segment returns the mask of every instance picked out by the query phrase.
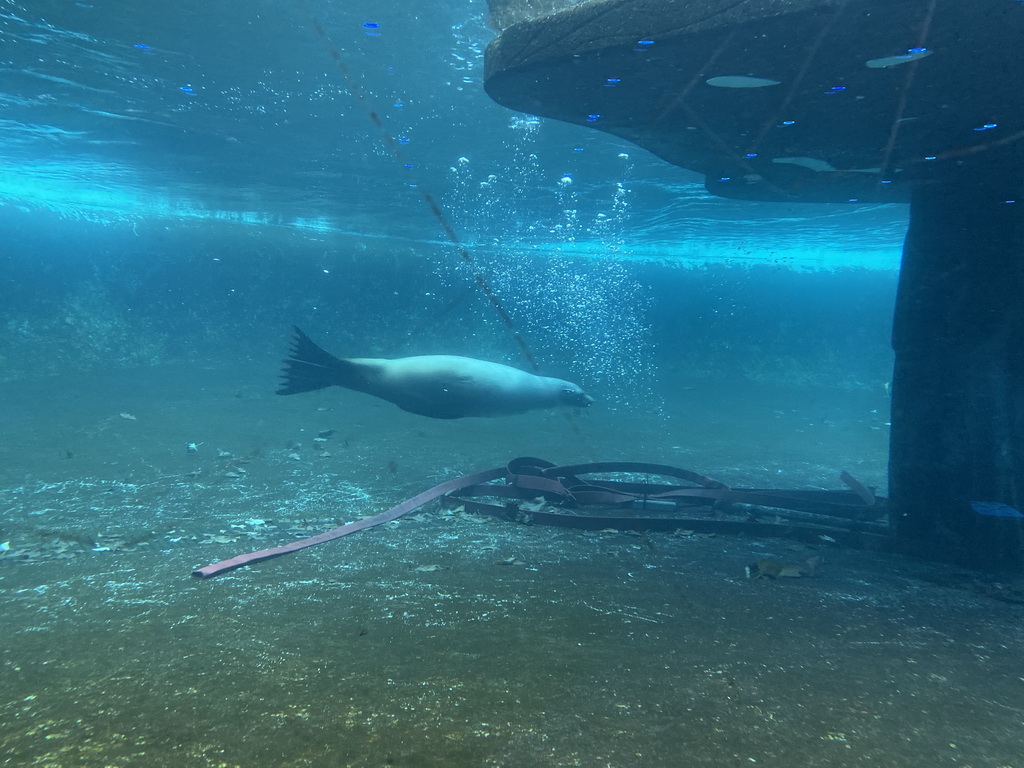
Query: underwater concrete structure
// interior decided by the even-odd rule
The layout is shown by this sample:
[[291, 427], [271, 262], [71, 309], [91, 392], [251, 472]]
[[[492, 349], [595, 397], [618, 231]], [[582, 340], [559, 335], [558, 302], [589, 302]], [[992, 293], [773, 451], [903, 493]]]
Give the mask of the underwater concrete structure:
[[495, 101], [512, 109], [597, 129], [635, 143], [670, 163], [704, 174], [709, 192], [734, 199], [792, 202], [910, 203], [910, 226], [905, 240], [892, 339], [894, 350], [889, 480], [890, 523], [908, 550], [978, 566], [1021, 571], [1024, 565], [1024, 453], [1024, 103], [1016, 89], [1024, 79], [1024, 3], [1001, 0], [635, 0], [491, 0], [492, 21], [503, 28], [486, 52], [485, 90]]

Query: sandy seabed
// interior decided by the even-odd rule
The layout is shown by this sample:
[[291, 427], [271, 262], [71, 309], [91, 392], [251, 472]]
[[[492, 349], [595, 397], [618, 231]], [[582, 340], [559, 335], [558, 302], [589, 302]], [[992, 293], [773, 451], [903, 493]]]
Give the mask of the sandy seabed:
[[[637, 768], [659, 766], [1024, 766], [1024, 605], [993, 598], [1001, 586], [979, 575], [892, 556], [781, 540], [660, 533], [588, 532], [523, 525], [432, 508], [402, 521], [206, 581], [191, 578], [193, 568], [375, 513], [446, 479], [530, 454], [561, 463], [603, 459], [672, 463], [740, 486], [837, 487], [841, 468], [870, 485], [884, 484], [887, 406], [884, 392], [797, 391], [742, 384], [686, 383], [654, 404], [598, 404], [584, 414], [539, 413], [503, 420], [430, 421], [357, 394], [337, 391], [277, 399], [263, 386], [274, 370], [147, 369], [0, 385], [5, 441], [0, 447], [0, 541], [11, 543], [0, 559], [0, 762], [14, 766], [460, 766]], [[824, 562], [812, 577], [748, 580], [744, 566], [764, 557], [797, 563], [815, 555]]]

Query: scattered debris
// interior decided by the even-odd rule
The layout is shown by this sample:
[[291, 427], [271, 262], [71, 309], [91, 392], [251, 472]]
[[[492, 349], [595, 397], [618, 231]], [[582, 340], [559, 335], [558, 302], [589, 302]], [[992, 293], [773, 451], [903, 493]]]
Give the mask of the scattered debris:
[[34, 533], [41, 539], [35, 543], [27, 543], [23, 542], [12, 545], [9, 540], [0, 544], [0, 553], [4, 562], [29, 561], [41, 561], [66, 559], [90, 553], [113, 553], [128, 552], [149, 544], [150, 540], [160, 535], [154, 531], [147, 531], [137, 534], [101, 534], [95, 535], [83, 531], [67, 530], [38, 530]]
[[526, 512], [534, 512], [541, 511], [548, 506], [547, 502], [543, 496], [538, 496], [536, 498], [519, 503], [519, 510]]
[[57, 542], [65, 544], [75, 544], [87, 548], [94, 548], [97, 546], [96, 537], [91, 533], [85, 531], [73, 529], [37, 529], [36, 534], [43, 540]]
[[798, 578], [805, 576], [813, 576], [823, 560], [819, 555], [808, 558], [802, 565], [787, 564], [770, 558], [761, 559], [745, 568], [747, 579], [759, 579]]
[[221, 543], [233, 543], [237, 541], [237, 537], [221, 534], [214, 534], [212, 535], [208, 535], [206, 539], [199, 542], [200, 544]]
[[501, 566], [519, 566], [526, 565], [526, 562], [514, 556], [504, 558], [494, 561], [492, 565]]

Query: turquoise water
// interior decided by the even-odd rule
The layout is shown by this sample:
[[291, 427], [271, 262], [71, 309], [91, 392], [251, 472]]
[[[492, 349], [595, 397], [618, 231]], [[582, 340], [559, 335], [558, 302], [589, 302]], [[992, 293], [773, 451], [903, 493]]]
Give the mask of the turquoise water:
[[[512, 113], [490, 101], [480, 87], [484, 46], [491, 37], [481, 0], [466, 0], [416, 9], [358, 1], [340, 8], [292, 3], [179, 3], [169, 9], [78, 3], [4, 4], [0, 32], [7, 53], [3, 132], [0, 136], [0, 201], [11, 207], [55, 212], [64, 218], [104, 222], [222, 220], [309, 230], [395, 237], [414, 243], [445, 242], [445, 235], [420, 198], [425, 188], [441, 202], [459, 239], [478, 248], [507, 247], [689, 263], [737, 260], [823, 267], [847, 265], [895, 269], [905, 222], [903, 206], [753, 204], [711, 198], [696, 174], [668, 166], [640, 149], [595, 132]], [[333, 44], [345, 52], [339, 70], [313, 30], [321, 22]]]
[[[192, 569], [238, 554], [289, 542], [385, 509], [444, 480], [531, 455], [562, 463], [598, 460], [661, 462], [707, 474], [735, 487], [839, 489], [842, 469], [885, 496], [888, 445], [891, 317], [907, 211], [903, 206], [771, 204], [712, 198], [698, 177], [603, 134], [509, 112], [486, 99], [481, 87], [483, 48], [491, 37], [482, 0], [437, 3], [195, 2], [160, 4], [0, 0], [0, 233], [0, 764], [14, 766], [634, 767], [951, 766], [1021, 768], [1021, 583], [839, 544], [835, 520], [812, 538], [574, 530], [515, 523], [431, 506], [403, 521], [211, 580], [193, 579]], [[596, 402], [584, 412], [540, 411], [505, 419], [429, 420], [340, 388], [282, 398], [273, 393], [294, 324], [339, 356], [458, 354], [529, 368], [510, 331], [520, 334], [542, 373], [579, 382]], [[774, 511], [722, 508], [703, 511], [708, 521], [786, 522]], [[821, 566], [799, 578], [749, 578], [763, 560], [797, 567], [815, 557]], [[313, 23], [320, 23], [343, 64], [336, 65]], [[482, 282], [497, 296], [507, 321], [479, 289]]]

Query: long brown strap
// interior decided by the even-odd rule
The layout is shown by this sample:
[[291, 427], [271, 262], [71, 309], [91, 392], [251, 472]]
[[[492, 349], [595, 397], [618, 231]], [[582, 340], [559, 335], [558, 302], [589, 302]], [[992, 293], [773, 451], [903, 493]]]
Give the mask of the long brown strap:
[[298, 540], [286, 545], [241, 555], [194, 570], [191, 575], [200, 578], [207, 578], [237, 568], [288, 554], [395, 520], [418, 509], [429, 502], [447, 493], [472, 485], [489, 482], [505, 475], [506, 468], [495, 468], [442, 483], [380, 514], [355, 521], [315, 536]]
[[[840, 476], [852, 491], [815, 491], [756, 489], [732, 489], [720, 482], [694, 472], [665, 465], [637, 462], [606, 462], [561, 466], [533, 457], [523, 457], [512, 460], [508, 466], [486, 470], [444, 482], [386, 511], [289, 544], [238, 556], [194, 570], [193, 577], [206, 578], [237, 568], [291, 553], [395, 520], [446, 494], [458, 492], [465, 496], [485, 495], [524, 498], [544, 496], [567, 505], [625, 505], [639, 500], [670, 502], [679, 505], [705, 504], [710, 501], [726, 501], [848, 517], [851, 511], [875, 506], [878, 501], [870, 491], [845, 472]], [[625, 473], [677, 478], [694, 484], [685, 486], [611, 480], [585, 480], [579, 476], [596, 473]], [[504, 484], [491, 484], [500, 479]]]

